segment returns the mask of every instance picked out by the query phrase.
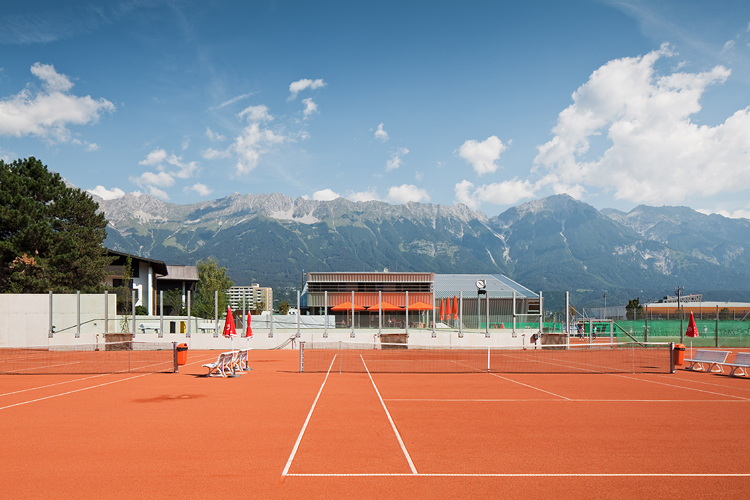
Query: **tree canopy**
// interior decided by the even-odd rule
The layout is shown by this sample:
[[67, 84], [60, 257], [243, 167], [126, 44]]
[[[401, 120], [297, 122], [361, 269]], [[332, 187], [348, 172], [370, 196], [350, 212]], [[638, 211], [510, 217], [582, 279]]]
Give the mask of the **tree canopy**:
[[43, 293], [48, 291], [68, 293], [78, 290], [91, 293], [103, 290], [107, 267], [112, 261], [103, 245], [106, 235], [107, 220], [102, 213], [97, 213], [99, 206], [87, 193], [77, 188], [67, 186], [59, 174], [51, 172], [37, 159], [31, 157], [7, 163], [0, 160], [0, 291], [6, 293]]
[[226, 291], [235, 284], [227, 275], [227, 271], [225, 267], [219, 267], [216, 259], [212, 257], [205, 260], [198, 261], [196, 265], [198, 270], [199, 281], [197, 285], [196, 295], [194, 303], [192, 307], [191, 314], [203, 318], [214, 318], [214, 294], [218, 290], [218, 313], [219, 317], [223, 317], [226, 313], [228, 300]]

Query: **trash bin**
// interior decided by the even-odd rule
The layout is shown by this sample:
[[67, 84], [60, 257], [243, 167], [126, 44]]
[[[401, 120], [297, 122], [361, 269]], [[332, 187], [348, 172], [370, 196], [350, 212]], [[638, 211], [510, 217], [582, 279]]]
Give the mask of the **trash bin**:
[[677, 366], [681, 366], [684, 364], [685, 346], [684, 344], [675, 344], [674, 349], [673, 355], [674, 365]]
[[177, 351], [177, 364], [181, 366], [186, 364], [187, 360], [187, 355], [188, 345], [185, 343], [178, 344], [176, 349]]

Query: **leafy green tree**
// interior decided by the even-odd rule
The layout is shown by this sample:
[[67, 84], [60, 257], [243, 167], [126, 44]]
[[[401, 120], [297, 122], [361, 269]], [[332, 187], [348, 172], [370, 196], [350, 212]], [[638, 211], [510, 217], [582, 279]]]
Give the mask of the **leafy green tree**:
[[642, 315], [643, 311], [643, 307], [640, 304], [638, 296], [637, 298], [633, 299], [629, 301], [626, 307], [626, 316], [628, 320], [633, 320], [638, 319], [638, 315]]
[[261, 300], [254, 302], [254, 307], [252, 311], [254, 313], [257, 315], [262, 313], [265, 309], [266, 305], [265, 301]]
[[218, 309], [219, 317], [223, 317], [226, 313], [228, 301], [227, 290], [235, 284], [227, 275], [225, 267], [219, 267], [217, 261], [213, 256], [204, 261], [202, 260], [197, 263], [199, 281], [196, 288], [196, 294], [194, 302], [191, 309], [191, 314], [203, 318], [210, 319], [214, 317], [214, 293], [218, 290]]
[[182, 294], [181, 290], [174, 289], [172, 290], [168, 290], [164, 292], [164, 304], [168, 309], [168, 315], [186, 315], [186, 308], [183, 302], [182, 298]]
[[279, 314], [283, 315], [287, 315], [290, 308], [290, 305], [284, 300], [282, 300], [279, 304], [278, 311], [279, 309]]
[[132, 277], [133, 273], [132, 266], [132, 258], [128, 255], [122, 268], [122, 282], [116, 291], [117, 295], [118, 306], [124, 316], [124, 320], [122, 322], [121, 333], [129, 333], [129, 319], [132, 309]]
[[67, 293], [78, 290], [89, 293], [103, 291], [107, 267], [113, 260], [102, 245], [105, 238], [107, 221], [102, 213], [97, 213], [98, 205], [88, 194], [77, 188], [66, 186], [60, 175], [49, 171], [40, 161], [32, 157], [10, 163], [0, 162], [0, 293], [43, 293], [49, 291]]

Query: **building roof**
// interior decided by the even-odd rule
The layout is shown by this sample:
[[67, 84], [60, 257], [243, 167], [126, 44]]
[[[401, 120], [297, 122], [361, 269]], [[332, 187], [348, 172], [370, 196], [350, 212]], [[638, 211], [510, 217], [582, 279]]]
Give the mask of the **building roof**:
[[158, 277], [159, 280], [191, 281], [198, 282], [199, 280], [197, 266], [167, 265], [167, 275]]
[[470, 297], [477, 294], [476, 280], [483, 279], [486, 281], [486, 290], [489, 297], [494, 298], [512, 298], [513, 292], [516, 291], [516, 297], [520, 299], [527, 298], [539, 298], [537, 294], [501, 274], [435, 274], [434, 287], [434, 294], [435, 298], [441, 298], [450, 297], [462, 291], [465, 297]]
[[164, 276], [168, 274], [167, 266], [165, 262], [127, 253], [107, 249], [108, 254], [113, 255], [119, 256], [126, 257], [130, 256], [132, 260], [136, 260], [145, 262], [149, 263], [154, 270], [154, 272], [158, 275]]

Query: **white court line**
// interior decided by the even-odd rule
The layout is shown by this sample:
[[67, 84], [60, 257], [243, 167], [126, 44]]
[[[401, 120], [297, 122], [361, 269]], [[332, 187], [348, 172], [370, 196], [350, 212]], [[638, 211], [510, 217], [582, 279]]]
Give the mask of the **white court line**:
[[673, 403], [744, 403], [748, 400], [711, 400], [657, 399], [568, 399], [564, 400], [550, 399], [454, 399], [445, 399], [427, 398], [423, 399], [417, 398], [402, 398], [398, 399], [385, 399], [385, 401], [406, 402], [502, 402], [551, 402], [555, 403], [574, 402], [584, 402], [588, 403], [595, 402], [603, 402], [610, 403], [614, 402], [633, 403], [645, 403], [650, 402]]
[[312, 473], [294, 473], [287, 476], [306, 477], [750, 477], [750, 473], [727, 473], [723, 474], [719, 473], [421, 473], [417, 474], [397, 473], [352, 473], [348, 474], [344, 473], [322, 473], [318, 474]]
[[634, 377], [630, 376], [626, 376], [622, 374], [609, 374], [609, 375], [628, 379], [641, 381], [660, 385], [664, 385], [670, 387], [678, 388], [686, 390], [727, 397], [736, 398], [741, 400], [750, 401], [750, 398], [715, 392], [672, 384]]
[[495, 373], [488, 373], [491, 375], [502, 379], [508, 381], [539, 391], [544, 393], [549, 394], [562, 399], [570, 401], [570, 399], [565, 397], [533, 386], [520, 382], [511, 379], [506, 377], [501, 376]]
[[309, 412], [294, 446], [290, 456], [282, 473], [282, 476], [288, 476], [288, 471], [291, 465], [307, 426], [310, 420], [315, 407], [325, 385], [331, 369], [336, 359], [336, 354], [334, 356], [321, 386]]
[[[668, 377], [682, 381], [686, 381], [697, 384], [706, 385], [741, 391], [750, 391], [750, 387], [730, 386], [708, 382], [696, 380], [692, 378], [680, 377], [682, 376], [675, 377], [674, 374], [657, 374], [661, 377]], [[744, 378], [742, 377], [732, 377], [738, 379]], [[676, 371], [676, 374], [683, 372], [681, 371]], [[690, 373], [692, 372], [685, 371], [685, 373]], [[727, 376], [728, 380], [730, 378]]]
[[76, 379], [71, 380], [43, 386], [33, 387], [12, 392], [0, 394], [0, 397], [5, 396], [26, 392], [39, 389], [51, 387], [64, 384], [85, 380], [93, 378], [96, 378], [108, 375], [109, 374], [98, 374], [93, 376]]
[[360, 356], [373, 386], [390, 423], [410, 467], [413, 475], [417, 475], [417, 471], [407, 450], [397, 429], [383, 400], [365, 363], [364, 359], [361, 354]]
[[1, 410], [36, 402], [79, 392], [112, 384], [145, 376], [151, 373], [146, 373], [122, 379], [112, 381], [96, 385], [78, 389], [45, 397], [18, 403], [2, 407], [0, 409]]

